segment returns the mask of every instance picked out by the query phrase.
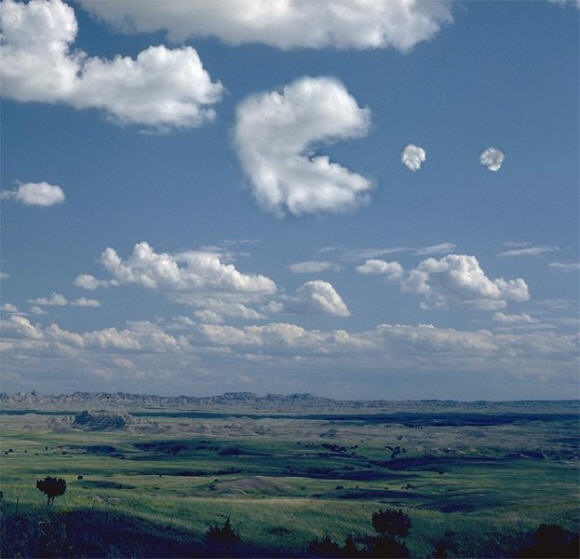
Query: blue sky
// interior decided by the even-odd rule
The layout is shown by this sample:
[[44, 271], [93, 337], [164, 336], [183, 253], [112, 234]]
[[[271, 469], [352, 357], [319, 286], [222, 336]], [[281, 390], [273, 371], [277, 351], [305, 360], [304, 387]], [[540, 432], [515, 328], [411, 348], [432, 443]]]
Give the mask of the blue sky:
[[[257, 0], [239, 0], [235, 11], [223, 3], [75, 2], [35, 0], [27, 4], [3, 1], [0, 10], [2, 29], [2, 341], [3, 391], [69, 392], [83, 390], [210, 394], [226, 391], [307, 392], [342, 397], [497, 399], [577, 397], [578, 393], [578, 33], [578, 10], [575, 2], [365, 2], [286, 2], [275, 5]], [[402, 163], [405, 146], [422, 148], [425, 161], [414, 171]], [[500, 155], [497, 167], [482, 164], [481, 156], [490, 147]]]

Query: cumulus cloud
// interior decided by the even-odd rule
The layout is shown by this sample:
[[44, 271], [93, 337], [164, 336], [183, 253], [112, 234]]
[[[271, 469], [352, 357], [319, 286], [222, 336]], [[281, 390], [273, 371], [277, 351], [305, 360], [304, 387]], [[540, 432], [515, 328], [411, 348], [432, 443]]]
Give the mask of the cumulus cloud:
[[[554, 331], [505, 333], [499, 330], [459, 330], [428, 325], [383, 324], [361, 331], [307, 329], [297, 325], [280, 322], [239, 327], [221, 324], [197, 323], [187, 317], [169, 320], [167, 325], [144, 322], [130, 322], [123, 328], [106, 328], [94, 331], [71, 331], [54, 324], [45, 327], [15, 314], [0, 323], [2, 333], [3, 371], [28, 379], [36, 378], [39, 362], [46, 379], [46, 371], [70, 374], [78, 380], [78, 370], [85, 372], [85, 382], [93, 374], [122, 381], [118, 359], [132, 361], [143, 376], [139, 380], [141, 389], [147, 379], [152, 387], [169, 372], [173, 382], [204, 383], [210, 377], [215, 380], [210, 391], [218, 391], [227, 377], [234, 371], [246, 370], [261, 387], [267, 379], [282, 377], [287, 381], [289, 372], [306, 371], [323, 379], [339, 375], [352, 376], [353, 366], [360, 372], [371, 371], [387, 377], [398, 370], [407, 376], [426, 371], [437, 382], [441, 371], [465, 374], [499, 372], [503, 378], [544, 377], [547, 371], [553, 371], [553, 380], [576, 382], [579, 339], [577, 333], [564, 334]], [[372, 377], [375, 388], [378, 377]]]
[[101, 303], [94, 299], [90, 299], [82, 297], [74, 300], [69, 301], [61, 294], [53, 293], [48, 297], [43, 297], [32, 299], [28, 299], [28, 303], [32, 304], [35, 310], [30, 310], [35, 314], [46, 314], [43, 312], [38, 312], [39, 307], [46, 306], [66, 306], [68, 305], [82, 307], [100, 307]]
[[215, 113], [211, 106], [220, 100], [224, 87], [218, 82], [212, 82], [195, 49], [188, 47], [169, 49], [162, 45], [149, 47], [134, 58], [118, 55], [111, 60], [92, 57], [79, 50], [71, 50], [79, 28], [73, 9], [60, 0], [32, 0], [29, 4], [5, 0], [0, 6], [0, 22], [3, 38], [0, 48], [0, 76], [4, 96], [23, 102], [65, 103], [79, 109], [102, 109], [112, 119], [123, 124], [136, 124], [159, 129], [196, 127], [214, 118]]
[[89, 274], [79, 274], [73, 283], [76, 287], [80, 287], [89, 290], [94, 290], [100, 287], [107, 287], [110, 285], [116, 285], [117, 282], [115, 282], [104, 280], [100, 280]]
[[580, 263], [576, 262], [570, 262], [566, 263], [560, 262], [551, 262], [550, 261], [549, 266], [553, 268], [559, 269], [566, 272], [580, 270]]
[[306, 282], [296, 290], [296, 294], [285, 303], [283, 308], [285, 312], [309, 314], [324, 314], [343, 317], [350, 316], [350, 312], [347, 306], [341, 297], [330, 283], [320, 280], [315, 280]]
[[386, 275], [388, 278], [393, 280], [401, 278], [403, 274], [403, 268], [397, 261], [389, 262], [377, 259], [369, 259], [364, 262], [364, 264], [358, 266], [356, 269], [359, 274], [369, 275], [370, 274], [377, 274]]
[[404, 149], [401, 155], [401, 161], [409, 170], [414, 172], [419, 170], [426, 159], [426, 153], [424, 149], [409, 143]]
[[318, 0], [314, 2], [307, 0], [290, 0], [282, 2], [267, 0], [237, 0], [235, 10], [228, 0], [213, 0], [209, 2], [171, 2], [167, 3], [126, 1], [104, 2], [92, 0], [81, 0], [82, 5], [94, 14], [127, 32], [165, 30], [173, 40], [181, 41], [189, 38], [214, 36], [229, 44], [260, 43], [284, 49], [299, 47], [319, 48], [328, 47], [363, 49], [393, 47], [405, 53], [418, 43], [429, 40], [437, 33], [443, 24], [452, 22], [452, 3], [447, 0], [412, 1], [400, 0]]
[[93, 299], [81, 297], [70, 302], [71, 306], [86, 307], [100, 307], [101, 305], [100, 301]]
[[199, 310], [194, 312], [194, 316], [202, 323], [220, 324], [224, 321], [221, 315], [213, 311], [205, 309], [206, 310]]
[[111, 279], [98, 279], [88, 274], [80, 274], [74, 282], [76, 286], [92, 289], [102, 286], [120, 286], [135, 285], [149, 289], [163, 291], [174, 302], [198, 307], [225, 316], [249, 319], [262, 319], [263, 315], [248, 305], [261, 302], [277, 292], [277, 287], [273, 280], [263, 275], [241, 273], [233, 264], [223, 261], [228, 256], [217, 252], [201, 251], [187, 251], [173, 254], [167, 253], [157, 253], [146, 241], [135, 245], [131, 254], [125, 260], [112, 248], [108, 248], [101, 254], [100, 263], [111, 274]]
[[326, 271], [339, 271], [341, 267], [332, 262], [328, 261], [304, 261], [292, 264], [288, 266], [289, 270], [294, 273], [305, 274], [320, 273]]
[[6, 312], [9, 313], [17, 313], [19, 312], [18, 308], [14, 305], [10, 303], [3, 303], [0, 307], [0, 311]]
[[61, 294], [56, 293], [52, 293], [49, 297], [43, 297], [32, 299], [28, 299], [28, 303], [43, 306], [66, 306], [68, 303], [67, 299]]
[[407, 273], [401, 281], [401, 287], [403, 291], [421, 295], [425, 298], [425, 302], [422, 306], [426, 308], [446, 308], [450, 306], [461, 304], [484, 310], [491, 310], [505, 307], [508, 300], [520, 302], [530, 299], [527, 283], [522, 279], [508, 280], [501, 278], [491, 280], [486, 276], [475, 256], [450, 254], [438, 260], [431, 258], [422, 261], [418, 266]]
[[505, 314], [502, 312], [496, 312], [493, 317], [494, 321], [499, 322], [503, 324], [510, 324], [514, 325], [521, 324], [534, 324], [539, 322], [538, 320], [526, 313], [516, 314]]
[[489, 171], [498, 172], [501, 167], [505, 158], [505, 154], [500, 150], [496, 148], [491, 147], [484, 150], [480, 155], [480, 161], [481, 165], [487, 167]]
[[46, 315], [49, 313], [38, 305], [34, 305], [30, 307], [30, 313], [37, 315]]
[[175, 254], [156, 253], [146, 241], [135, 245], [132, 254], [124, 261], [113, 248], [107, 248], [101, 255], [100, 262], [119, 285], [135, 284], [151, 289], [158, 289], [170, 291], [192, 291], [196, 290], [225, 291], [272, 294], [276, 291], [276, 284], [270, 279], [261, 275], [240, 273], [232, 264], [222, 263], [220, 254], [201, 251], [188, 251]]
[[58, 186], [50, 184], [46, 182], [28, 183], [19, 184], [18, 187], [12, 190], [2, 191], [0, 194], [1, 199], [13, 199], [25, 205], [47, 206], [51, 206], [65, 201], [65, 195], [62, 189]]
[[263, 208], [280, 216], [288, 212], [297, 215], [345, 211], [356, 207], [365, 200], [373, 184], [367, 179], [330, 160], [328, 156], [315, 154], [314, 145], [365, 136], [370, 125], [370, 109], [361, 108], [339, 81], [325, 77], [311, 78], [306, 76], [286, 86], [280, 91], [274, 91], [253, 96], [241, 103], [236, 110], [235, 143], [240, 161], [250, 181], [254, 196]]

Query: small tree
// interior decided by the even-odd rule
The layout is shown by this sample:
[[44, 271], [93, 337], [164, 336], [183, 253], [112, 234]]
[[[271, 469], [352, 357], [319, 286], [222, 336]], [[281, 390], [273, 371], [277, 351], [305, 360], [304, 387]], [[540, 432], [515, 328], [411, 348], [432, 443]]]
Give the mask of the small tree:
[[409, 557], [409, 550], [399, 538], [405, 538], [409, 533], [411, 526], [411, 521], [408, 515], [399, 510], [393, 509], [388, 509], [384, 510], [380, 510], [372, 515], [372, 523], [379, 536], [371, 539], [367, 548], [367, 553], [372, 557]]
[[36, 485], [37, 489], [44, 493], [47, 498], [47, 506], [51, 505], [54, 501], [55, 497], [60, 496], [64, 494], [66, 490], [66, 482], [64, 479], [47, 476], [42, 480], [37, 480]]
[[209, 528], [205, 534], [205, 539], [208, 544], [221, 546], [222, 545], [229, 546], [238, 544], [241, 540], [240, 535], [232, 528], [229, 517], [227, 518], [223, 526], [221, 527], [216, 524], [209, 527]]
[[411, 525], [411, 521], [408, 515], [407, 515], [401, 511], [403, 510], [388, 509], [384, 510], [380, 510], [372, 515], [372, 524], [376, 531], [383, 535], [387, 535], [393, 537], [405, 537], [408, 535]]

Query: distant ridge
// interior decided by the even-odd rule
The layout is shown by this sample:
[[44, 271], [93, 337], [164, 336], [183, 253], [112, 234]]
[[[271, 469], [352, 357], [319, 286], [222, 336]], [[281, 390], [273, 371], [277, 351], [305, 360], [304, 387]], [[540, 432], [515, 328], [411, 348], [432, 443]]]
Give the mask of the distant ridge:
[[479, 401], [465, 402], [449, 400], [339, 400], [303, 393], [285, 395], [277, 394], [269, 394], [261, 396], [251, 392], [229, 392], [214, 396], [166, 396], [135, 394], [120, 392], [113, 393], [101, 392], [75, 392], [71, 394], [41, 395], [34, 391], [11, 394], [0, 393], [0, 404], [3, 408], [12, 409], [40, 408], [51, 409], [135, 409], [162, 410], [166, 409], [183, 410], [217, 410], [298, 411], [307, 410], [318, 411], [344, 409], [357, 410], [396, 411], [464, 411], [468, 409], [473, 412], [514, 412], [532, 409], [539, 412], [563, 411], [570, 413], [580, 410], [580, 400], [528, 400], [499, 402]]

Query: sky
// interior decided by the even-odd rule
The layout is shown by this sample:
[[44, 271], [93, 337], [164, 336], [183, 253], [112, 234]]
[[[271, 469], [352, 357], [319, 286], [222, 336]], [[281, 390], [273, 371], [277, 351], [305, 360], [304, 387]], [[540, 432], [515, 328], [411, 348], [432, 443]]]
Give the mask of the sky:
[[1, 228], [2, 390], [48, 393], [91, 391], [205, 395], [234, 391], [265, 393], [310, 393], [338, 398], [499, 400], [578, 398], [579, 148], [579, 3], [570, 1], [492, 2], [398, 0], [150, 2], [33, 0], [27, 3], [5, 0], [0, 4], [2, 105]]

